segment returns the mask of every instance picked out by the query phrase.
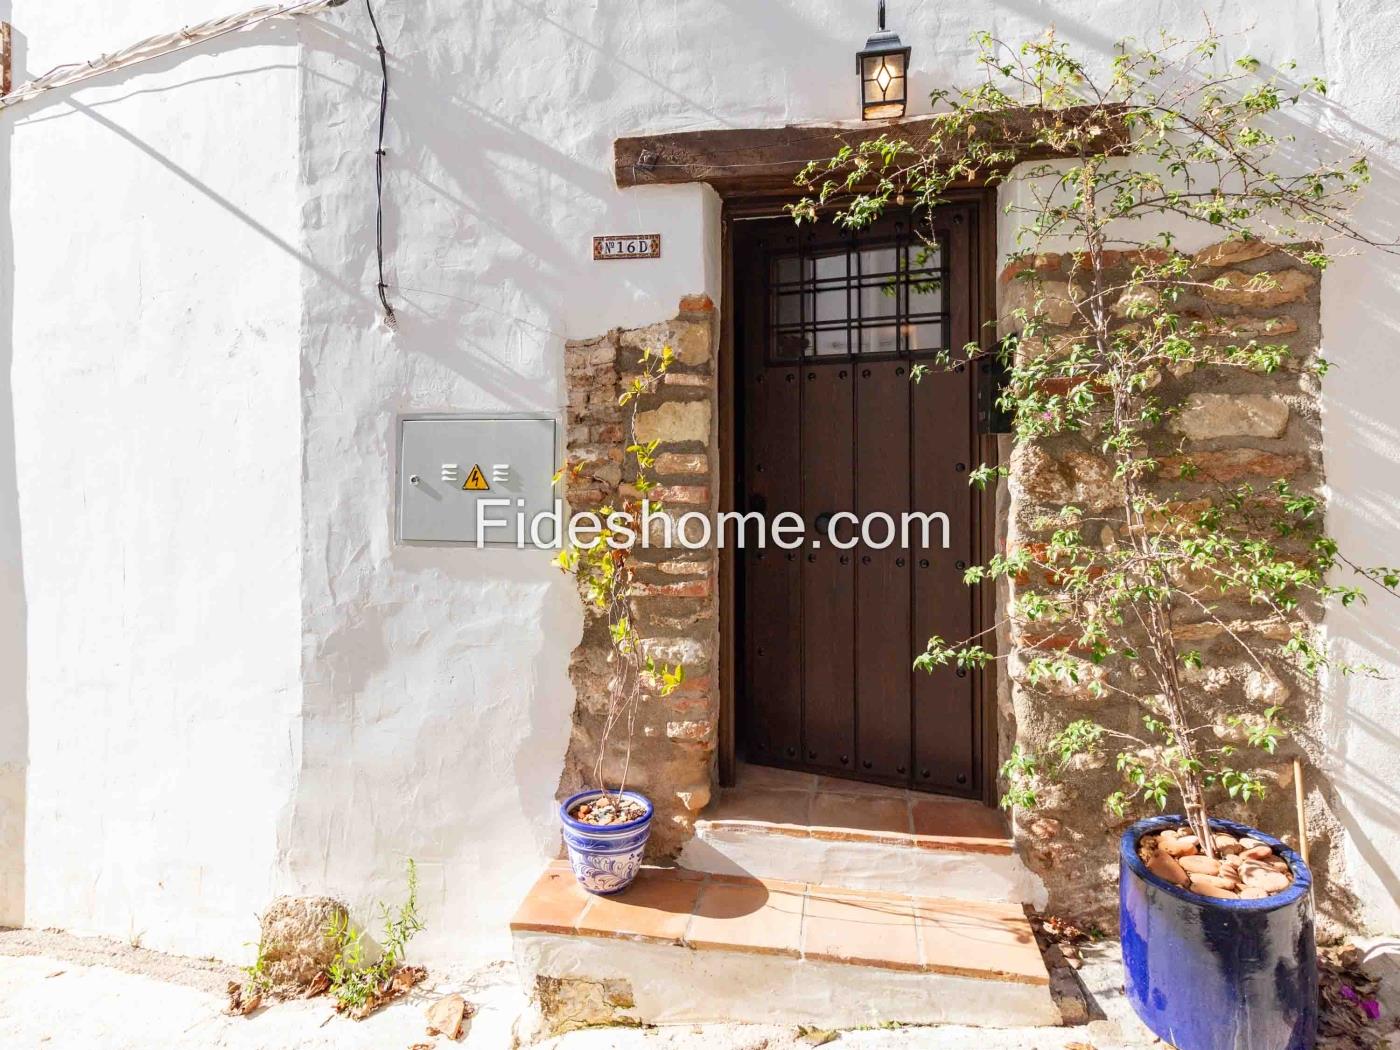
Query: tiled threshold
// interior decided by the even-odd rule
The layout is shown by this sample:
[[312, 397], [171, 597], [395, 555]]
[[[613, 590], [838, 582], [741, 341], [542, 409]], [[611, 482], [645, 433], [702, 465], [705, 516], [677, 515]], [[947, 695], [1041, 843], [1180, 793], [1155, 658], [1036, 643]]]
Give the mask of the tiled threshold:
[[829, 841], [869, 842], [929, 849], [1010, 855], [1014, 848], [1003, 814], [977, 802], [867, 784], [857, 781], [745, 764], [739, 764], [735, 787], [726, 789], [700, 819], [710, 827], [731, 826], [755, 828], [790, 837], [809, 837]]
[[1016, 905], [942, 899], [646, 867], [628, 891], [613, 897], [594, 897], [581, 889], [565, 861], [547, 867], [512, 921], [518, 963], [527, 982], [539, 976], [567, 982], [622, 982], [629, 1007], [618, 1018], [659, 1024], [725, 1020], [812, 1023], [841, 1027], [882, 1023], [960, 1023], [990, 1026], [1059, 1023], [1044, 964], [1024, 912]]
[[700, 871], [931, 897], [1044, 905], [1045, 889], [1016, 854], [1003, 813], [979, 803], [865, 784], [861, 782], [740, 764], [736, 786], [724, 789], [695, 822], [695, 834], [678, 857], [681, 866]]

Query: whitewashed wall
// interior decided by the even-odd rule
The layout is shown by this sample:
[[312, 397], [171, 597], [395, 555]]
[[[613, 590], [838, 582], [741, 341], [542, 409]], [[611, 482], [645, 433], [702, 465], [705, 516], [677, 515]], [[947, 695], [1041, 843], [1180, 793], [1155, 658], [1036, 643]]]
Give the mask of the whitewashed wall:
[[[218, 55], [188, 55], [6, 115], [11, 177], [6, 208], [13, 249], [0, 265], [13, 307], [2, 329], [12, 368], [14, 444], [0, 424], [0, 478], [15, 471], [26, 613], [0, 651], [27, 637], [28, 759], [24, 922], [98, 933], [183, 951], [237, 955], [278, 876], [276, 817], [289, 803], [298, 761], [300, 490], [298, 118], [299, 50], [292, 28], [282, 26]], [[12, 11], [30, 72], [98, 53], [224, 7], [217, 0], [109, 5], [98, 18], [88, 6], [22, 0]], [[8, 731], [23, 691], [5, 689], [0, 730]], [[23, 755], [24, 744], [7, 733], [0, 747]], [[0, 530], [13, 495], [0, 486]]]
[[[378, 73], [362, 5], [234, 38], [0, 117], [12, 138], [7, 212], [14, 255], [0, 263], [0, 291], [16, 304], [0, 352], [13, 355], [14, 447], [0, 406], [0, 661], [0, 778], [28, 758], [25, 920], [236, 958], [256, 932], [252, 916], [274, 892], [340, 892], [359, 907], [400, 894], [404, 857], [420, 862], [429, 959], [498, 953], [508, 913], [554, 845], [552, 805], [573, 698], [564, 670], [582, 624], [574, 597], [542, 553], [395, 547], [392, 541], [393, 420], [402, 411], [559, 409], [563, 340], [668, 318], [682, 293], [717, 290], [717, 199], [704, 187], [616, 191], [610, 175], [614, 137], [641, 132], [855, 117], [854, 51], [872, 26], [874, 2], [694, 0], [642, 6], [605, 0], [378, 0], [392, 67], [387, 230], [398, 333], [378, 325], [372, 295], [372, 137]], [[1400, 439], [1394, 428], [1397, 267], [1373, 254], [1342, 262], [1323, 282], [1327, 354], [1341, 366], [1329, 381], [1326, 456], [1335, 496], [1329, 523], [1364, 559], [1383, 560], [1400, 521]], [[1292, 58], [1331, 81], [1330, 104], [1312, 113], [1325, 141], [1376, 143], [1378, 176], [1362, 225], [1394, 236], [1399, 108], [1391, 79], [1400, 15], [1382, 2], [1208, 3], [1214, 22], [1266, 61]], [[1375, 926], [1400, 929], [1394, 687], [1355, 680], [1330, 686], [1335, 774], [1354, 835], [1348, 861]], [[1164, 22], [1194, 30], [1180, 4], [1088, 1], [893, 2], [890, 20], [914, 47], [917, 93], [968, 76], [973, 28], [1022, 38], [1052, 21], [1075, 45], [1106, 54], [1115, 38]], [[226, 9], [228, 0], [160, 0], [98, 15], [71, 0], [11, 0], [31, 73]], [[1357, 656], [1396, 670], [1400, 610], [1381, 606], [1331, 622]], [[591, 263], [592, 233], [661, 231], [660, 262]], [[0, 783], [0, 847], [15, 855], [17, 797]]]

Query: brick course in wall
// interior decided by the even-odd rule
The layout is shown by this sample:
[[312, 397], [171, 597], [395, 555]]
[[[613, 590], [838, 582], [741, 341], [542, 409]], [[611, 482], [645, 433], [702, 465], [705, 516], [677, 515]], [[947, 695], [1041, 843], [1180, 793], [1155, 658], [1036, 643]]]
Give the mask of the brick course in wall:
[[[692, 511], [714, 517], [716, 484], [714, 472], [716, 311], [708, 296], [683, 297], [677, 317], [667, 322], [566, 344], [568, 503], [574, 513], [635, 497], [636, 464], [625, 450], [633, 442], [660, 441], [649, 477], [657, 486], [649, 498], [662, 502], [665, 517], [673, 521]], [[685, 683], [668, 697], [645, 696], [638, 707], [627, 784], [651, 798], [656, 810], [648, 852], [653, 858], [674, 853], [691, 834], [694, 818], [710, 799], [719, 704], [715, 673], [718, 644], [715, 547], [691, 550], [677, 544], [662, 546], [663, 526], [657, 522], [648, 548], [634, 547], [633, 619], [649, 656], [685, 668]], [[611, 650], [605, 616], [586, 605], [584, 636], [571, 658], [570, 674], [577, 696], [572, 733], [559, 789], [560, 798], [592, 785], [592, 771], [607, 705]], [[618, 396], [641, 372], [642, 350], [672, 347], [676, 361], [653, 392], [643, 395], [637, 406], [635, 433], [630, 433], [631, 407], [619, 408]], [[621, 777], [626, 727], [618, 727], [609, 748], [605, 774], [612, 785]]]

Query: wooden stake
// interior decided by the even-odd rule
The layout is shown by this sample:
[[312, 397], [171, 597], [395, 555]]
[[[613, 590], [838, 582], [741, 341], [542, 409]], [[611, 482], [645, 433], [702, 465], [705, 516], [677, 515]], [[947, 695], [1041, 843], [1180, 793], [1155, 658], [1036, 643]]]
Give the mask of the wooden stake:
[[6, 22], [0, 22], [0, 96], [8, 95], [12, 87], [12, 26]]
[[1296, 813], [1298, 832], [1298, 852], [1305, 864], [1309, 863], [1309, 855], [1304, 802], [1304, 791], [1301, 760], [1295, 756], [1293, 760], [1293, 771], [1295, 786], [1295, 793]]

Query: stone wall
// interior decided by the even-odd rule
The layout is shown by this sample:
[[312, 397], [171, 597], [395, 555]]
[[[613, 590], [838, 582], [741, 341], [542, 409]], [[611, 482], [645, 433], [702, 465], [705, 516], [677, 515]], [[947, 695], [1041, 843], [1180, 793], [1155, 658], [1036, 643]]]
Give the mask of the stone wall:
[[[1299, 368], [1319, 347], [1319, 290], [1316, 275], [1266, 244], [1219, 244], [1195, 253], [1196, 272], [1203, 280], [1225, 279], [1225, 287], [1189, 297], [1176, 308], [1203, 321], [1222, 342], [1280, 342], [1291, 347], [1291, 359], [1273, 374], [1215, 365], [1164, 376], [1155, 393], [1179, 410], [1152, 441], [1152, 452], [1163, 458], [1157, 484], [1174, 497], [1207, 505], [1224, 487], [1251, 482], [1259, 489], [1282, 477], [1302, 491], [1321, 492], [1322, 482], [1317, 380]], [[1310, 750], [1321, 723], [1316, 687], [1267, 657], [1264, 671], [1248, 659], [1231, 633], [1185, 607], [1176, 614], [1179, 638], [1202, 652], [1206, 664], [1190, 681], [1228, 714], [1283, 703], [1285, 716], [1300, 728], [1269, 762], [1269, 790], [1264, 801], [1243, 805], [1216, 798], [1215, 815], [1240, 819], [1292, 841], [1296, 825], [1291, 764], [1295, 753], [1304, 757], [1311, 856], [1325, 917], [1344, 926], [1353, 910], [1334, 867], [1331, 791]], [[1081, 761], [1046, 793], [1042, 810], [1016, 813], [1016, 837], [1027, 863], [1047, 883], [1052, 910], [1110, 925], [1115, 915], [1116, 841], [1123, 828], [1146, 810], [1114, 819], [1102, 802], [1121, 783], [1110, 758]], [[1121, 513], [1110, 465], [1086, 433], [1021, 444], [1011, 452], [1004, 541], [1013, 547], [1045, 541], [1034, 520], [1069, 503], [1113, 518]], [[1095, 698], [1086, 684], [1103, 673], [1131, 689], [1130, 668], [1086, 665], [1083, 686], [1029, 684], [1024, 677], [1027, 644], [1068, 648], [1075, 635], [1031, 634], [1012, 628], [1008, 663], [999, 688], [1003, 750], [1013, 742], [1036, 751], [1067, 722], [1084, 716], [1123, 730], [1139, 730], [1141, 710], [1124, 698]], [[1030, 303], [1041, 283], [1044, 318], [1067, 335], [1075, 318], [1073, 258], [1047, 254], [1014, 263], [1000, 276], [1001, 317]], [[1234, 595], [1225, 595], [1216, 611], [1238, 637], [1265, 643], [1289, 636], [1282, 625]], [[1003, 588], [1001, 607], [1023, 589], [1043, 587], [1047, 581], [1031, 577]], [[1200, 469], [1196, 481], [1181, 482], [1176, 468], [1184, 454]], [[1263, 270], [1275, 275], [1276, 288], [1250, 289], [1250, 276]], [[1012, 279], [1025, 266], [1034, 266], [1042, 282]], [[1114, 543], [1114, 526], [1105, 526], [1090, 542]], [[1055, 327], [1040, 346], [1055, 344]]]
[[[706, 295], [684, 297], [674, 320], [639, 329], [615, 330], [599, 338], [566, 344], [568, 504], [575, 514], [635, 495], [636, 464], [625, 450], [631, 442], [660, 441], [650, 479], [658, 485], [650, 495], [672, 522], [693, 511], [712, 517], [715, 509], [715, 307]], [[633, 549], [636, 582], [633, 617], [646, 651], [661, 662], [682, 664], [685, 683], [668, 697], [646, 696], [639, 706], [626, 785], [646, 793], [657, 808], [648, 852], [654, 857], [673, 853], [690, 836], [694, 817], [709, 802], [719, 705], [714, 669], [718, 640], [715, 546], [691, 550], [679, 546], [674, 535], [668, 548], [659, 522], [647, 547]], [[577, 696], [571, 737], [559, 790], [560, 798], [589, 786], [607, 704], [611, 649], [604, 615], [587, 607], [582, 641], [571, 657], [570, 674]], [[637, 407], [635, 434], [628, 434], [631, 409], [618, 407], [619, 393], [639, 373], [642, 350], [671, 346], [676, 363]], [[605, 775], [611, 785], [621, 778], [626, 730], [619, 726], [609, 747]]]

